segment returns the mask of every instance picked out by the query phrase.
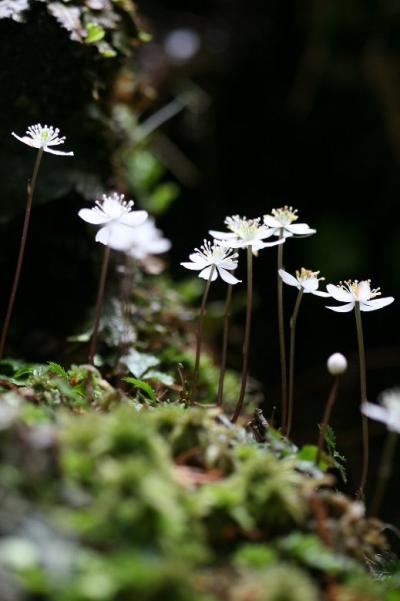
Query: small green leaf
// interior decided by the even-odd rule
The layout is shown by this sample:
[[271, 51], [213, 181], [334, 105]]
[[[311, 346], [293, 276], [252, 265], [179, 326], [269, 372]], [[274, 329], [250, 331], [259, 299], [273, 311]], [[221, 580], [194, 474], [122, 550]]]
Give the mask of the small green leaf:
[[105, 31], [104, 30], [100, 25], [93, 23], [88, 22], [86, 25], [87, 37], [86, 35], [85, 42], [88, 44], [94, 43], [98, 42], [103, 39], [105, 35]]
[[126, 377], [122, 380], [130, 384], [146, 393], [151, 401], [155, 404], [157, 402], [157, 398], [154, 391], [151, 386], [147, 383], [143, 381], [136, 378], [130, 377]]
[[67, 372], [65, 370], [60, 364], [53, 362], [48, 362], [49, 370], [50, 371], [56, 374], [62, 378], [69, 381], [69, 376]]

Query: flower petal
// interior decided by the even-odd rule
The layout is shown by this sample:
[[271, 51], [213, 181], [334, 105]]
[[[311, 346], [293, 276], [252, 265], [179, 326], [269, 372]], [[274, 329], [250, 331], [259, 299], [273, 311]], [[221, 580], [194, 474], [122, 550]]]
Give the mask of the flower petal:
[[232, 232], [223, 232], [211, 230], [210, 229], [209, 234], [215, 238], [222, 240], [226, 240], [231, 239], [236, 237], [236, 235]]
[[326, 308], [336, 312], [350, 312], [354, 307], [355, 302], [352, 302], [344, 305], [334, 306], [326, 306]]
[[283, 226], [280, 223], [276, 218], [271, 215], [264, 215], [263, 220], [265, 225], [272, 228], [277, 228], [278, 230], [277, 232], [274, 232], [274, 235], [279, 235], [279, 231]]
[[296, 223], [292, 224], [289, 224], [285, 226], [287, 230], [296, 236], [308, 236], [312, 235], [316, 233], [316, 230], [309, 227], [307, 224], [303, 223]]
[[390, 304], [394, 301], [394, 297], [383, 297], [385, 298], [380, 298], [362, 302], [360, 302], [360, 310], [368, 312], [380, 309]]
[[36, 143], [28, 136], [23, 136], [21, 137], [16, 134], [13, 132], [12, 131], [12, 135], [17, 139], [23, 143], [35, 148], [40, 148], [40, 145]]
[[133, 229], [114, 221], [109, 223], [98, 231], [95, 240], [103, 244], [110, 246], [112, 249], [120, 251], [127, 251], [134, 241], [132, 235]]
[[69, 152], [57, 151], [50, 148], [48, 147], [50, 146], [45, 146], [44, 149], [45, 152], [55, 155], [72, 156], [74, 156], [74, 152], [73, 151]]
[[226, 259], [228, 260], [224, 260], [219, 263], [219, 267], [222, 267], [223, 269], [230, 270], [234, 270], [236, 269], [238, 265], [238, 261], [233, 259]]
[[291, 286], [293, 286], [299, 289], [301, 287], [299, 283], [296, 278], [287, 272], [282, 269], [279, 269], [279, 275], [283, 281], [285, 283]]
[[361, 406], [361, 412], [365, 415], [371, 419], [382, 422], [388, 425], [389, 412], [384, 408], [378, 405], [368, 402], [364, 402]]
[[179, 264], [190, 270], [200, 270], [204, 268], [204, 265], [200, 265], [195, 263], [187, 262], [182, 262]]
[[270, 247], [281, 244], [285, 242], [285, 238], [281, 238], [273, 242], [266, 242], [261, 244], [263, 245], [259, 247], [260, 249], [263, 248]]
[[326, 288], [331, 297], [340, 302], [345, 302], [354, 301], [354, 298], [351, 292], [345, 290], [339, 286], [331, 285], [333, 284], [327, 284]]
[[241, 280], [240, 280], [235, 277], [230, 273], [224, 269], [219, 266], [218, 268], [218, 272], [221, 278], [227, 283], [233, 285], [241, 282]]
[[78, 212], [78, 216], [88, 223], [97, 225], [106, 223], [109, 221], [109, 217], [102, 211], [97, 207], [90, 209], [86, 208], [82, 209]]
[[100, 229], [99, 229], [96, 235], [95, 240], [105, 245], [109, 244], [110, 235], [110, 231], [108, 227], [106, 226]]
[[218, 275], [217, 270], [214, 265], [211, 265], [202, 270], [198, 275], [201, 278], [208, 280], [210, 279], [211, 270], [214, 268], [213, 273], [211, 278], [211, 282], [216, 280]]
[[[327, 298], [330, 297], [330, 294], [326, 292], [318, 290], [313, 290], [315, 291], [308, 291], [315, 295], [320, 296], [318, 297], [323, 297]], [[306, 289], [305, 292], [307, 292]]]
[[148, 217], [147, 211], [141, 210], [136, 210], [125, 214], [121, 216], [122, 217], [117, 220], [121, 223], [127, 226], [138, 226], [144, 223]]

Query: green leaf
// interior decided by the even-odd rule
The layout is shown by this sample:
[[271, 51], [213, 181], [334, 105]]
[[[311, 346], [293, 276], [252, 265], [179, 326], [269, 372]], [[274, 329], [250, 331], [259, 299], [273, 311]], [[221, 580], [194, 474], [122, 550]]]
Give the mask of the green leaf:
[[60, 364], [53, 362], [48, 362], [49, 370], [50, 371], [56, 374], [62, 378], [68, 381], [69, 381], [69, 376], [67, 372], [65, 370]]
[[[297, 454], [297, 459], [301, 461], [309, 462], [310, 463], [315, 464], [318, 448], [314, 445], [304, 445]], [[324, 471], [331, 467], [331, 463], [326, 461], [327, 457], [325, 453], [322, 453], [319, 463], [318, 468]]]
[[153, 403], [157, 403], [157, 398], [154, 391], [151, 386], [147, 383], [143, 381], [136, 378], [130, 377], [126, 377], [122, 380], [132, 385], [146, 393], [149, 398]]
[[93, 23], [90, 22], [86, 24], [87, 37], [86, 35], [85, 39], [85, 43], [89, 44], [98, 42], [103, 39], [105, 35], [105, 31], [104, 30], [100, 25]]
[[144, 204], [145, 204], [145, 208], [155, 216], [163, 214], [167, 211], [172, 203], [178, 198], [180, 191], [179, 186], [173, 182], [167, 182], [156, 187]]

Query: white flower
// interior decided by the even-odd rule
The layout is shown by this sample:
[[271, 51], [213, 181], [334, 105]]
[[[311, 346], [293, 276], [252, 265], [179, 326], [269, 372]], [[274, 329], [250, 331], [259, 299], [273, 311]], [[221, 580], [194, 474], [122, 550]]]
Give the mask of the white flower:
[[346, 357], [342, 354], [338, 352], [333, 354], [328, 358], [327, 363], [327, 369], [331, 375], [339, 375], [343, 373], [347, 370], [348, 363]]
[[27, 127], [26, 135], [21, 137], [13, 132], [11, 133], [15, 138], [31, 147], [39, 149], [42, 148], [46, 152], [57, 155], [74, 156], [74, 152], [68, 152], [58, 151], [50, 148], [51, 146], [55, 146], [63, 144], [65, 140], [65, 136], [61, 137], [58, 137], [59, 133], [59, 129], [51, 126], [38, 124]]
[[319, 281], [324, 280], [324, 278], [318, 278], [319, 271], [315, 272], [302, 268], [300, 271], [296, 270], [296, 278], [282, 269], [279, 269], [279, 274], [282, 280], [287, 284], [295, 287], [300, 290], [302, 289], [304, 293], [311, 293], [318, 296], [325, 297], [330, 297], [328, 293], [318, 290], [319, 285]]
[[225, 219], [225, 223], [230, 231], [228, 232], [221, 232], [212, 230], [208, 232], [216, 239], [217, 243], [221, 246], [232, 248], [244, 248], [251, 246], [253, 254], [256, 254], [261, 249], [281, 243], [280, 240], [274, 242], [266, 243], [263, 240], [270, 237], [274, 232], [270, 229], [260, 224], [260, 219], [249, 219], [236, 215]]
[[129, 255], [138, 260], [142, 260], [152, 255], [166, 253], [171, 247], [171, 243], [169, 239], [164, 238], [161, 230], [157, 229], [153, 218], [148, 218], [147, 220], [133, 229], [132, 234], [132, 244], [126, 251]]
[[312, 229], [305, 223], [293, 223], [298, 220], [297, 209], [287, 206], [276, 209], [272, 209], [271, 215], [264, 215], [264, 224], [273, 230], [271, 235], [274, 235], [285, 238], [293, 236], [298, 237], [308, 236], [316, 233], [316, 229]]
[[195, 249], [195, 252], [189, 255], [191, 262], [182, 262], [181, 265], [191, 270], [200, 270], [199, 277], [208, 280], [213, 270], [211, 281], [214, 281], [218, 275], [229, 284], [236, 284], [241, 281], [228, 272], [236, 269], [238, 265], [238, 254], [230, 249], [221, 246], [215, 243], [211, 244], [209, 241], [205, 240], [200, 249]]
[[379, 288], [371, 289], [370, 284], [370, 280], [356, 281], [347, 280], [337, 286], [330, 284], [327, 285], [327, 289], [330, 295], [336, 300], [346, 304], [335, 306], [328, 306], [327, 308], [337, 312], [350, 312], [355, 306], [358, 302], [361, 311], [373, 311], [384, 307], [390, 304], [394, 301], [394, 297], [377, 298], [381, 293]]
[[148, 212], [141, 210], [133, 211], [134, 202], [132, 200], [128, 202], [124, 200], [124, 196], [114, 193], [109, 196], [103, 195], [102, 201], [96, 201], [95, 206], [91, 209], [81, 209], [78, 214], [86, 222], [97, 225], [104, 225], [96, 234], [96, 241], [109, 246], [115, 250], [120, 250], [125, 251], [133, 245], [135, 232], [135, 228], [143, 224], [148, 216]]
[[377, 421], [383, 422], [387, 426], [388, 430], [400, 433], [400, 388], [394, 388], [384, 391], [380, 396], [380, 405], [372, 404], [374, 403], [364, 402], [361, 407], [362, 413], [368, 417]]

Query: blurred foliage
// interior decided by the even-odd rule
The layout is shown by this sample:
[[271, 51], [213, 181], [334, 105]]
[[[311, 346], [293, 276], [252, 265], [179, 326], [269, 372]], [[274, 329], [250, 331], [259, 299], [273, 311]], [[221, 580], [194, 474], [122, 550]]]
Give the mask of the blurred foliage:
[[[374, 521], [364, 518], [358, 503], [345, 499], [340, 510], [326, 476], [317, 469], [312, 475], [297, 458], [296, 448], [271, 429], [267, 429], [265, 443], [256, 443], [251, 432], [232, 424], [217, 410], [191, 409], [175, 403], [154, 409], [124, 395], [122, 405], [107, 413], [86, 407], [82, 412], [56, 411], [49, 422], [47, 408], [60, 406], [53, 387], [48, 392], [55, 397], [54, 404], [40, 398], [28, 398], [23, 388], [0, 394], [0, 598], [5, 601], [34, 599], [76, 601], [117, 601], [139, 598], [144, 600], [205, 601], [258, 599], [265, 601], [319, 600], [324, 590], [332, 599], [395, 600], [399, 563], [384, 561], [388, 546]], [[48, 365], [48, 372], [62, 379], [68, 374], [58, 365]], [[375, 579], [371, 578], [365, 559], [373, 550]], [[344, 531], [342, 524], [352, 516], [353, 528]], [[346, 539], [356, 540], [357, 550], [351, 551]], [[324, 541], [323, 529], [329, 530], [332, 543]], [[96, 375], [93, 388], [101, 386]]]

